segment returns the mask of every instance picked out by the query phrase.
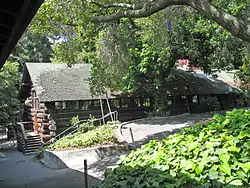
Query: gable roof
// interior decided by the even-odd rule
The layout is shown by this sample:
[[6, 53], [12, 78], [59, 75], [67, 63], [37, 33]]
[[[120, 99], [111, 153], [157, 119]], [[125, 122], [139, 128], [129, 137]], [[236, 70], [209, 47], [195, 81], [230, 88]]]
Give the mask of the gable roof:
[[230, 93], [232, 92], [232, 88], [228, 84], [221, 80], [211, 77], [208, 76], [202, 73], [193, 72], [189, 72], [179, 69], [174, 69], [168, 78], [165, 87], [169, 95], [188, 95], [205, 94], [203, 95], [212, 94], [225, 94]]
[[[35, 90], [36, 90], [37, 94], [41, 101], [45, 102], [56, 101], [64, 101], [85, 100], [98, 99], [98, 96], [92, 96], [90, 92], [89, 83], [91, 64], [75, 64], [70, 68], [65, 64], [43, 63], [26, 63], [26, 67], [27, 73], [23, 74], [28, 74]], [[216, 94], [226, 94], [232, 92], [232, 87], [220, 80], [213, 78], [211, 78], [201, 73], [188, 72], [178, 69], [174, 69], [170, 75], [167, 79], [166, 85], [164, 86], [168, 94], [175, 96], [176, 95]], [[109, 95], [110, 98], [114, 98], [114, 95]]]
[[93, 98], [90, 92], [88, 78], [89, 80], [90, 74], [91, 64], [78, 64], [74, 65], [70, 68], [65, 64], [41, 63], [26, 63], [26, 67], [33, 85], [35, 89], [40, 100], [44, 102], [55, 101], [67, 101], [89, 99], [93, 99]]

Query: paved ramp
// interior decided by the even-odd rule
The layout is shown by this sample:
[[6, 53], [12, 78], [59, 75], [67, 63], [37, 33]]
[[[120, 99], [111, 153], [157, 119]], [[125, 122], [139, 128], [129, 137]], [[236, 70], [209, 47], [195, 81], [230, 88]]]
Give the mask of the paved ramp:
[[181, 115], [164, 117], [155, 117], [142, 119], [134, 121], [129, 123], [125, 123], [122, 127], [121, 132], [123, 136], [123, 137], [128, 143], [132, 143], [132, 140], [130, 132], [129, 128], [130, 129], [131, 128], [134, 140], [135, 143], [137, 147], [142, 144], [149, 142], [152, 139], [158, 139], [160, 140], [173, 133], [176, 132], [185, 127], [193, 125], [197, 123], [201, 123], [207, 120], [211, 117], [211, 114], [185, 114]]

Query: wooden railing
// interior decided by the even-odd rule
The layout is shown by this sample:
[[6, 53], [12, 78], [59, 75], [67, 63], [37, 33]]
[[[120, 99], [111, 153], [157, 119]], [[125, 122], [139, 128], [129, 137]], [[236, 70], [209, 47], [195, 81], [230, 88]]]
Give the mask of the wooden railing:
[[17, 149], [25, 154], [34, 154], [41, 146], [41, 140], [40, 135], [36, 134], [31, 134], [29, 133], [33, 132], [33, 122], [31, 121], [27, 122], [18, 122], [16, 126], [17, 145]]
[[28, 122], [18, 122], [17, 125], [17, 133], [18, 131], [21, 132], [22, 135], [24, 139], [27, 139], [27, 134], [28, 132], [32, 132], [33, 130], [33, 122], [32, 121]]

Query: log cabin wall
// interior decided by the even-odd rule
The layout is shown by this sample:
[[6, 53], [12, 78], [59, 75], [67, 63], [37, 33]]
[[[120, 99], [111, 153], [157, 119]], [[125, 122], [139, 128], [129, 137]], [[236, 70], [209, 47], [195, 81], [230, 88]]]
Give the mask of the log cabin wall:
[[[73, 116], [78, 116], [80, 120], [87, 120], [89, 117], [91, 115], [97, 118], [101, 117], [101, 112], [100, 101], [96, 99], [96, 100], [69, 101], [47, 102], [40, 102], [36, 99], [36, 95], [31, 93], [33, 100], [31, 100], [32, 108], [26, 106], [25, 110], [27, 115], [27, 120], [33, 120], [36, 112], [37, 114], [39, 127], [43, 128], [42, 133], [44, 132], [49, 133], [48, 127], [50, 126], [50, 122], [48, 118], [43, 118], [49, 115], [56, 123], [56, 134], [60, 133], [71, 125], [71, 120]], [[247, 107], [250, 103], [244, 98], [240, 100], [240, 95], [224, 94], [219, 95], [207, 95], [167, 96], [167, 100], [165, 102], [166, 107], [165, 110], [169, 112], [170, 115], [174, 115], [186, 113], [197, 113], [213, 111], [218, 110], [226, 110], [231, 109], [237, 107]], [[149, 112], [153, 110], [153, 98], [143, 98], [127, 97], [125, 98], [121, 98], [109, 99], [110, 106], [112, 111], [118, 111], [119, 115], [118, 119], [122, 122], [136, 119], [145, 118]], [[106, 100], [102, 100], [103, 108], [105, 114], [109, 113], [107, 105]]]
[[23, 121], [30, 121], [34, 122], [35, 118], [35, 116], [37, 117], [38, 125], [38, 133], [43, 141], [45, 142], [51, 139], [56, 134], [54, 128], [55, 127], [51, 128], [52, 123], [49, 112], [48, 111], [46, 105], [45, 107], [45, 103], [40, 101], [38, 95], [37, 97], [36, 91], [32, 88], [30, 93], [30, 97], [27, 98], [25, 102], [24, 109], [23, 117]]
[[[101, 109], [99, 100], [86, 100], [82, 101], [70, 101], [48, 102], [44, 103], [47, 107], [52, 119], [56, 122], [57, 130], [57, 134], [61, 132], [71, 125], [71, 120], [73, 116], [78, 116], [80, 120], [85, 120], [89, 119], [90, 114], [91, 115], [97, 118], [101, 117]], [[148, 112], [152, 110], [152, 102], [149, 97], [145, 99], [139, 98], [117, 98], [115, 99], [109, 99], [110, 106], [112, 111], [118, 111], [119, 115], [118, 120], [124, 122], [122, 121], [127, 121], [146, 117]], [[106, 100], [102, 100], [104, 114], [110, 113], [107, 106]]]
[[[233, 103], [233, 98], [241, 98], [238, 96], [234, 96], [230, 94], [223, 94], [219, 95], [206, 95], [168, 96], [166, 103], [165, 101], [166, 109], [164, 110], [169, 111], [169, 115], [176, 115], [186, 113], [198, 113], [222, 110], [228, 110], [237, 107], [244, 107], [249, 106], [250, 102], [245, 99], [242, 100], [245, 102], [237, 103]], [[46, 102], [45, 105], [47, 107], [52, 119], [56, 122], [57, 131], [56, 132], [57, 134], [61, 132], [70, 126], [72, 117], [78, 116], [80, 120], [87, 120], [89, 117], [91, 115], [97, 118], [101, 117], [100, 100], [83, 100], [81, 101], [66, 101], [50, 102]], [[110, 105], [112, 111], [118, 111], [119, 115], [118, 119], [122, 122], [136, 119], [145, 118], [149, 112], [153, 110], [153, 98], [136, 98], [129, 97], [123, 98], [109, 99]], [[102, 100], [104, 114], [109, 113], [107, 105], [106, 100]]]

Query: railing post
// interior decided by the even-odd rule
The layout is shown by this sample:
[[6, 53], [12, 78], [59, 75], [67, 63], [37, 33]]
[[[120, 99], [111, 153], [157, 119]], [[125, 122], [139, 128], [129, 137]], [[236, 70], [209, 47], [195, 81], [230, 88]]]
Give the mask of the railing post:
[[108, 94], [106, 92], [105, 97], [106, 95], [106, 100], [109, 111], [109, 112], [111, 116], [111, 120], [114, 121], [113, 118], [112, 114], [111, 113], [111, 108], [109, 103]]
[[87, 161], [88, 160], [84, 159], [84, 178], [85, 184], [85, 188], [88, 188], [88, 179], [87, 166]]
[[131, 137], [132, 144], [134, 144], [134, 139], [132, 131], [132, 128], [130, 126], [129, 129]]
[[[101, 92], [99, 96], [100, 102], [101, 111], [102, 117], [105, 117], [104, 116], [104, 112], [102, 103], [101, 94]], [[105, 124], [105, 119], [103, 118], [103, 124]]]
[[22, 132], [23, 135], [26, 140], [27, 138], [27, 136], [23, 123], [20, 123], [21, 128]]

